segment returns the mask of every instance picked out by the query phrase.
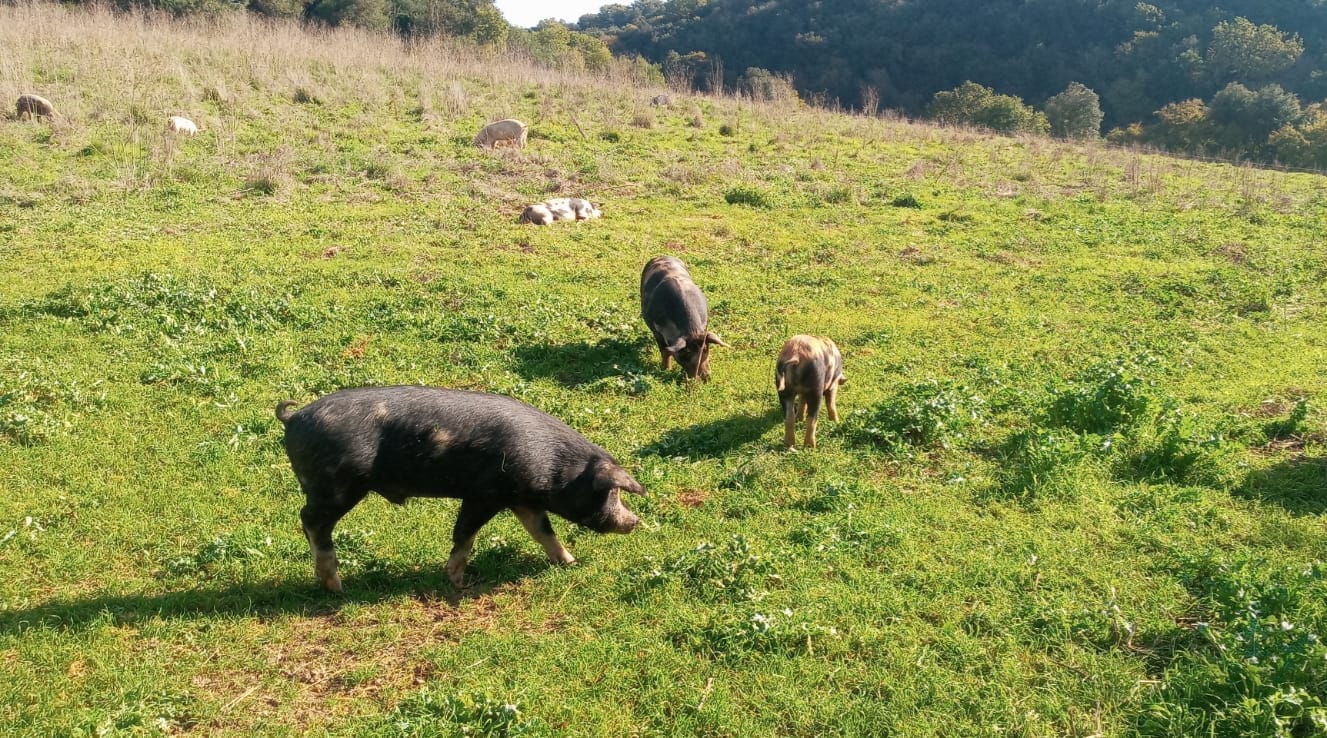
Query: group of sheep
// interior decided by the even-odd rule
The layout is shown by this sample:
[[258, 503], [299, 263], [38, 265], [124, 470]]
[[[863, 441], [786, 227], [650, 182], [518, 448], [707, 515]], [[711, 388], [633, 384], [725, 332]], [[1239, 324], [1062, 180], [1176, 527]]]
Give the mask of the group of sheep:
[[[16, 103], [16, 110], [17, 118], [21, 120], [40, 117], [57, 118], [59, 115], [52, 102], [42, 96], [31, 93], [24, 93], [19, 96]], [[197, 135], [199, 128], [193, 121], [185, 117], [176, 115], [168, 117], [166, 124], [166, 129], [171, 132], [191, 136]]]

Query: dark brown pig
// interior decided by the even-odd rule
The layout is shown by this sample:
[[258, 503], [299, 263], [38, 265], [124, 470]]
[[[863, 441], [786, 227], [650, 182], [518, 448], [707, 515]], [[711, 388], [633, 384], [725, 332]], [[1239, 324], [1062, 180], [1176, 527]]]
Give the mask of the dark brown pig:
[[463, 586], [465, 567], [478, 530], [498, 513], [509, 508], [556, 565], [575, 562], [557, 538], [546, 513], [550, 512], [599, 532], [629, 533], [640, 520], [619, 501], [620, 491], [643, 492], [642, 486], [607, 453], [561, 421], [517, 400], [492, 394], [417, 386], [351, 388], [322, 397], [294, 413], [290, 401], [280, 402], [275, 415], [285, 426], [285, 448], [307, 501], [299, 515], [315, 558], [315, 574], [329, 590], [342, 591], [332, 537], [334, 525], [372, 490], [398, 505], [411, 496], [461, 498], [447, 573], [457, 587]]
[[708, 381], [710, 376], [709, 361], [709, 349], [710, 345], [728, 346], [718, 335], [708, 330], [708, 305], [705, 297], [693, 280], [682, 261], [672, 256], [659, 256], [649, 261], [644, 268], [641, 279], [642, 316], [655, 339], [661, 354], [663, 370], [670, 369], [673, 356], [677, 358], [688, 378]]
[[804, 446], [815, 448], [818, 418], [823, 400], [827, 401], [830, 421], [838, 421], [836, 398], [839, 386], [845, 382], [841, 352], [831, 339], [807, 335], [796, 335], [786, 342], [777, 360], [775, 375], [776, 388], [785, 416], [785, 446], [792, 448], [795, 443], [795, 425], [799, 416], [806, 418]]

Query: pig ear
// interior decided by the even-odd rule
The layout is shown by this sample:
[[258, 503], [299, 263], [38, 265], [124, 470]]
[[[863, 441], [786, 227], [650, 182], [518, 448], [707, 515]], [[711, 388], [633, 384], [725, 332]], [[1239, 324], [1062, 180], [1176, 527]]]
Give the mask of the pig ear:
[[594, 486], [597, 491], [609, 491], [613, 489], [622, 489], [639, 494], [644, 492], [643, 487], [624, 469], [611, 463], [602, 463], [597, 471]]
[[681, 337], [665, 348], [669, 353], [675, 355], [682, 351], [686, 346], [686, 336]]
[[723, 341], [717, 334], [711, 331], [706, 334], [706, 342], [709, 344], [719, 345], [727, 348], [731, 348], [731, 346]]

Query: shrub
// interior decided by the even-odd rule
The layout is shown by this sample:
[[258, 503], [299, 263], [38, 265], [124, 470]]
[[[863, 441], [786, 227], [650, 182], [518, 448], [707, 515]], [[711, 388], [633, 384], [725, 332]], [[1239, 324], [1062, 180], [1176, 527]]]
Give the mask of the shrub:
[[1046, 115], [1026, 105], [1017, 97], [997, 94], [990, 88], [969, 81], [954, 90], [937, 92], [928, 108], [928, 114], [943, 123], [977, 125], [1005, 134], [1024, 133], [1046, 133], [1050, 127]]
[[1145, 356], [1138, 359], [1118, 359], [1096, 365], [1064, 386], [1050, 389], [1052, 399], [1048, 412], [1048, 419], [1052, 424], [1084, 432], [1105, 433], [1131, 424], [1145, 415], [1155, 404], [1154, 383], [1146, 377], [1146, 370], [1156, 362]]
[[866, 410], [858, 410], [848, 417], [845, 427], [846, 434], [861, 441], [891, 450], [904, 450], [912, 448], [948, 448], [960, 442], [965, 432], [980, 420], [984, 400], [965, 387], [931, 380], [905, 385], [897, 390], [893, 397]]
[[1079, 139], [1096, 139], [1100, 133], [1100, 126], [1104, 116], [1100, 106], [1099, 96], [1094, 91], [1078, 82], [1072, 82], [1064, 91], [1048, 99], [1045, 105], [1045, 113], [1049, 123], [1052, 135], [1062, 138]]
[[751, 187], [740, 186], [725, 192], [724, 199], [728, 204], [767, 209], [777, 207], [772, 197], [764, 191]]

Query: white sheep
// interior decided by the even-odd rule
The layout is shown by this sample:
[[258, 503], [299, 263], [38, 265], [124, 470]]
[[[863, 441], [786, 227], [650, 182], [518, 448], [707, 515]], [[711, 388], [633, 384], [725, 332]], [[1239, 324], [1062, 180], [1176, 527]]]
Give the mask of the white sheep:
[[167, 130], [171, 132], [184, 134], [190, 136], [195, 136], [199, 131], [198, 127], [194, 122], [187, 118], [180, 116], [169, 116], [167, 123]]
[[474, 145], [489, 149], [493, 148], [498, 142], [513, 142], [521, 149], [526, 145], [528, 128], [526, 124], [514, 119], [505, 119], [484, 126], [478, 133], [474, 140]]

